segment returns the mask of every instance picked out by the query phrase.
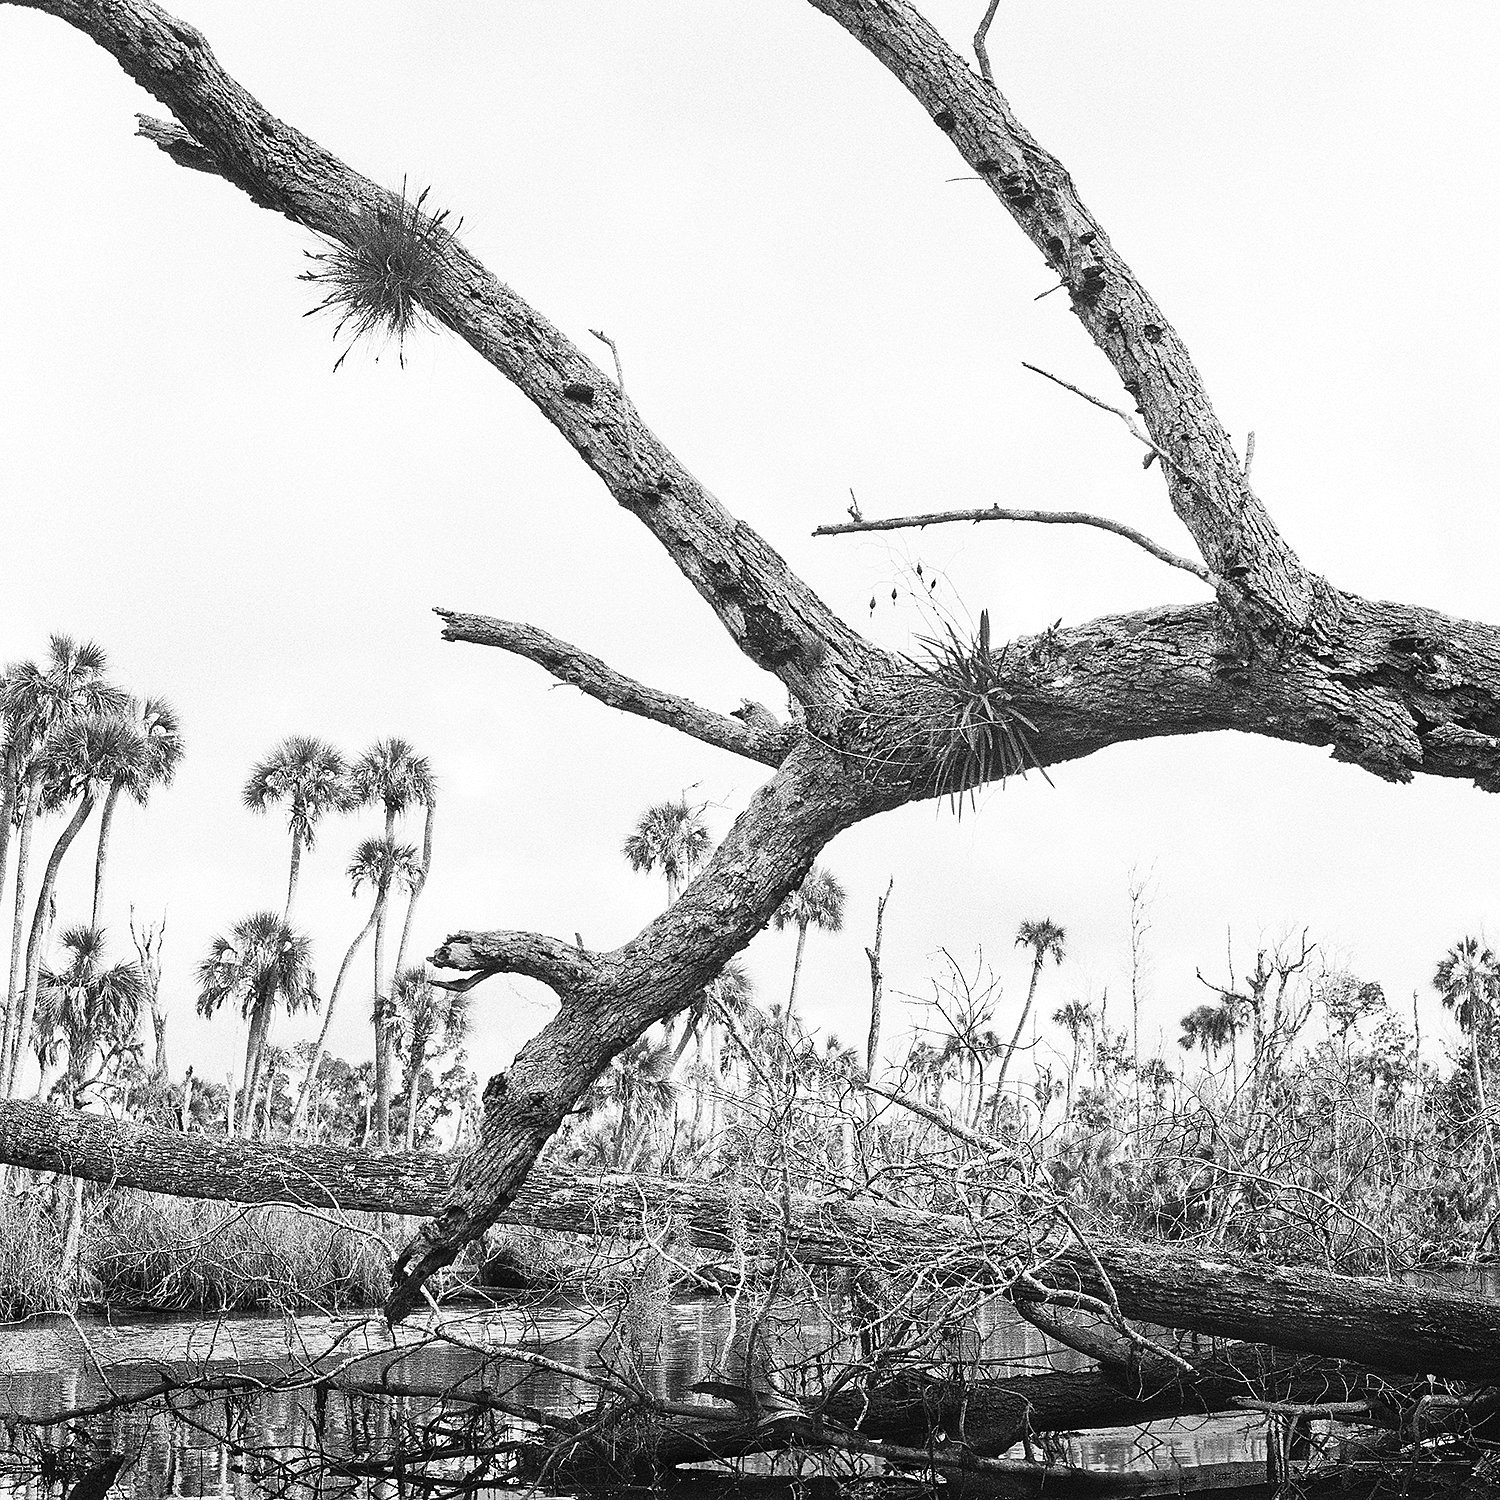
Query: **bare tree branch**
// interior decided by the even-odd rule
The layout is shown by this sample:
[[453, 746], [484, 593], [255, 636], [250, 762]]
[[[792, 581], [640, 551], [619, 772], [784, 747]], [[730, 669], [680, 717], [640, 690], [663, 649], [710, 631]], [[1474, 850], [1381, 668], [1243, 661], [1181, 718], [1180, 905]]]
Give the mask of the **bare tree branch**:
[[[494, 276], [452, 236], [434, 240], [424, 307], [513, 383], [565, 438], [621, 504], [651, 531], [752, 661], [777, 675], [810, 710], [843, 703], [862, 671], [880, 655], [827, 607], [764, 540], [724, 509], [640, 419], [631, 400], [550, 322]], [[61, 17], [108, 50], [132, 78], [173, 112], [178, 128], [148, 119], [140, 128], [177, 162], [222, 176], [261, 205], [288, 217], [328, 241], [346, 245], [356, 240], [363, 218], [400, 201], [270, 112], [222, 68], [202, 35], [149, 0], [5, 0]]]
[[438, 608], [435, 612], [444, 620], [443, 639], [497, 647], [535, 662], [559, 679], [611, 707], [661, 723], [704, 742], [773, 767], [780, 764], [791, 745], [786, 729], [758, 720], [756, 727], [735, 717], [718, 715], [684, 698], [652, 689], [610, 668], [605, 662], [531, 625]]
[[1001, 92], [974, 72], [909, 0], [808, 0], [814, 8], [833, 19], [885, 66], [919, 103], [976, 174], [984, 180], [1069, 291], [1072, 309], [1140, 409], [1151, 443], [1173, 461], [1164, 471], [1174, 507], [1215, 575], [1235, 582], [1252, 598], [1254, 617], [1298, 629], [1319, 611], [1327, 586], [1304, 568], [1248, 485], [1227, 433], [1215, 413], [1200, 375], [1178, 335], [1080, 198], [1067, 170], [1019, 122]]
[[1078, 511], [1052, 511], [994, 506], [983, 509], [926, 513], [912, 516], [829, 524], [817, 527], [811, 535], [820, 536], [905, 529], [955, 522], [974, 522], [1001, 520], [1050, 524], [1075, 524], [1093, 526], [1125, 538], [1168, 565], [1188, 572], [1215, 587], [1221, 582], [1202, 563], [1176, 555], [1132, 526], [1105, 517]]

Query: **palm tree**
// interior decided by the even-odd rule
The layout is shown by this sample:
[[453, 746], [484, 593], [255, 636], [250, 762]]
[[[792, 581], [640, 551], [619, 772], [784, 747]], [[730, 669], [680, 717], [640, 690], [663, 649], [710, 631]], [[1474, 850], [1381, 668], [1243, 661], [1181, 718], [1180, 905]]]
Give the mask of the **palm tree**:
[[1495, 1026], [1497, 1001], [1500, 997], [1500, 962], [1488, 946], [1481, 946], [1479, 940], [1469, 935], [1451, 948], [1438, 965], [1432, 981], [1446, 1009], [1450, 1009], [1469, 1040], [1471, 1073], [1488, 1155], [1492, 1191], [1500, 1183], [1494, 1135], [1488, 1109], [1481, 1057], [1482, 1044], [1488, 1040]]
[[323, 1022], [291, 1120], [290, 1133], [295, 1134], [305, 1115], [316, 1081], [336, 1006], [357, 952], [372, 931], [379, 932], [391, 888], [396, 884], [410, 885], [415, 878], [418, 865], [415, 848], [384, 837], [369, 837], [358, 845], [347, 871], [355, 896], [366, 883], [373, 887], [375, 894], [368, 920], [353, 939], [342, 960], [324, 1012]]
[[846, 896], [844, 889], [835, 876], [824, 867], [815, 865], [775, 912], [772, 920], [778, 931], [794, 925], [798, 932], [791, 985], [785, 1015], [786, 1024], [790, 1023], [798, 987], [808, 929], [815, 926], [820, 930], [835, 933], [842, 929]]
[[120, 793], [126, 790], [138, 805], [145, 806], [153, 788], [170, 784], [184, 752], [184, 744], [177, 712], [166, 699], [149, 697], [142, 702], [128, 700], [125, 715], [139, 731], [141, 752], [112, 779], [102, 810], [97, 849], [91, 926], [98, 928], [100, 923], [106, 859], [113, 817]]
[[[435, 800], [435, 785], [429, 762], [403, 739], [392, 737], [375, 743], [354, 766], [351, 778], [351, 805], [380, 804], [385, 811], [384, 839], [394, 845], [396, 819], [415, 803], [431, 807]], [[389, 1120], [392, 1091], [391, 1025], [388, 1010], [388, 991], [384, 983], [385, 929], [389, 900], [381, 900], [375, 927], [375, 963], [372, 1016], [375, 1031], [376, 1115], [377, 1143], [382, 1150], [390, 1148]]]
[[70, 960], [63, 970], [42, 969], [33, 1026], [33, 1041], [43, 1068], [53, 1066], [61, 1055], [66, 1059], [60, 1086], [69, 1108], [80, 1108], [88, 1090], [100, 1081], [112, 1062], [133, 1048], [147, 986], [137, 963], [121, 963], [104, 968], [105, 936], [100, 928], [77, 926], [64, 933], [60, 942]]
[[246, 1137], [254, 1135], [256, 1104], [266, 1037], [278, 1001], [290, 1013], [318, 1005], [309, 938], [288, 925], [282, 916], [265, 910], [239, 921], [227, 936], [216, 936], [197, 972], [199, 991], [197, 1007], [201, 1015], [212, 1016], [225, 1001], [236, 1001], [249, 1025], [245, 1063], [243, 1098], [239, 1133]]
[[40, 759], [41, 810], [60, 810], [72, 803], [74, 812], [55, 843], [38, 889], [26, 952], [25, 983], [6, 1076], [7, 1089], [14, 1089], [21, 1041], [30, 1032], [40, 973], [44, 935], [49, 922], [61, 862], [91, 813], [100, 790], [139, 761], [141, 733], [132, 724], [113, 712], [65, 719], [48, 731]]
[[428, 1064], [461, 1045], [469, 1024], [468, 993], [433, 984], [424, 964], [398, 972], [392, 999], [404, 1045], [407, 1104], [403, 1140], [406, 1151], [413, 1149], [422, 1078]]
[[1010, 1064], [1018, 1048], [1026, 1021], [1030, 1015], [1041, 970], [1049, 957], [1059, 965], [1065, 954], [1066, 930], [1048, 918], [1022, 921], [1017, 932], [1016, 947], [1031, 947], [1033, 958], [1028, 993], [1012, 1039], [1002, 1058], [995, 1087], [997, 1093], [1003, 1088]]
[[[104, 933], [97, 927], [74, 927], [63, 934], [62, 945], [71, 960], [59, 973], [44, 968], [40, 980], [33, 1038], [43, 1075], [61, 1053], [67, 1059], [57, 1087], [67, 1108], [78, 1110], [84, 1103], [89, 1090], [105, 1082], [121, 1061], [139, 1049], [136, 1038], [146, 986], [138, 966], [124, 962], [104, 969]], [[67, 1278], [76, 1270], [83, 1202], [84, 1179], [74, 1177], [64, 1232], [60, 1271]]]
[[1075, 1082], [1084, 1031], [1092, 1029], [1094, 1018], [1091, 1008], [1087, 1002], [1076, 999], [1068, 1002], [1053, 1013], [1052, 1020], [1069, 1035], [1071, 1042], [1071, 1057], [1068, 1072], [1066, 1094], [1066, 1112], [1071, 1116]]
[[674, 902], [682, 886], [706, 857], [711, 846], [711, 837], [702, 817], [703, 808], [690, 805], [684, 797], [654, 805], [641, 814], [633, 831], [623, 842], [622, 851], [632, 870], [649, 874], [660, 870], [666, 882], [669, 906]]
[[[654, 1045], [643, 1037], [630, 1045], [615, 1059], [602, 1081], [601, 1098], [618, 1109], [614, 1148], [614, 1165], [621, 1170], [630, 1170], [645, 1142], [647, 1128], [673, 1109], [677, 1096], [677, 1086], [672, 1080], [672, 1061], [666, 1045]], [[627, 1155], [626, 1148], [632, 1133], [639, 1127], [639, 1136]]]
[[112, 712], [124, 706], [124, 695], [103, 678], [107, 663], [104, 652], [92, 642], [78, 643], [63, 635], [52, 636], [44, 666], [31, 661], [13, 665], [0, 678], [0, 721], [4, 724], [5, 764], [4, 812], [7, 844], [12, 826], [18, 834], [13, 925], [4, 1022], [0, 1032], [0, 1086], [9, 1087], [10, 1059], [16, 1055], [24, 1030], [19, 1027], [18, 1001], [22, 980], [22, 941], [25, 928], [26, 890], [33, 825], [40, 808], [46, 737], [71, 717]]
[[349, 797], [349, 771], [338, 749], [312, 736], [289, 736], [253, 767], [243, 790], [243, 801], [252, 812], [263, 813], [273, 804], [284, 802], [288, 805], [288, 827], [292, 837], [291, 857], [285, 913], [290, 920], [304, 851], [314, 848], [317, 823], [326, 812], [345, 808]]
[[1207, 1066], [1213, 1057], [1226, 1046], [1232, 1046], [1236, 1027], [1232, 1009], [1224, 1004], [1203, 1003], [1181, 1017], [1179, 1044], [1184, 1050], [1190, 1050], [1196, 1045], [1202, 1052]]

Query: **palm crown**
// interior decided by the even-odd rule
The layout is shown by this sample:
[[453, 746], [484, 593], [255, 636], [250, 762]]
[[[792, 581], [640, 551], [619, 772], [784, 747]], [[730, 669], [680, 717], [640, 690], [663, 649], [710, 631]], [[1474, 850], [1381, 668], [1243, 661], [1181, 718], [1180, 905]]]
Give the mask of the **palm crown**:
[[651, 806], [644, 812], [622, 846], [622, 852], [633, 870], [649, 874], [660, 870], [668, 886], [669, 900], [674, 899], [682, 884], [702, 862], [711, 847], [711, 837], [702, 817], [702, 809], [694, 807], [683, 797]]

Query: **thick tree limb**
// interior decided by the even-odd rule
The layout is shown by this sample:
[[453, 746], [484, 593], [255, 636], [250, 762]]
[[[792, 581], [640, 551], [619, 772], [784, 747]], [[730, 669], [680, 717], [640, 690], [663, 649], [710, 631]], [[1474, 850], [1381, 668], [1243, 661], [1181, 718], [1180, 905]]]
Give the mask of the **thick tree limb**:
[[601, 969], [596, 956], [581, 948], [544, 935], [526, 932], [490, 931], [449, 935], [433, 960], [442, 967], [489, 975], [511, 973], [541, 981], [565, 998], [598, 978]]
[[994, 505], [987, 508], [927, 513], [910, 516], [829, 524], [815, 528], [813, 537], [830, 535], [918, 528], [936, 524], [1000, 520], [1052, 524], [1074, 524], [1091, 526], [1122, 536], [1169, 566], [1186, 571], [1215, 586], [1219, 582], [1203, 564], [1171, 552], [1134, 527], [1105, 517], [1086, 512], [1007, 508]]
[[[1133, 1318], [1389, 1370], [1473, 1380], [1500, 1381], [1500, 1301], [1446, 1290], [1202, 1254], [1191, 1247], [1094, 1240], [1090, 1253], [1062, 1244], [1037, 1257], [1034, 1222], [949, 1218], [876, 1202], [794, 1197], [788, 1226], [779, 1196], [740, 1186], [630, 1177], [578, 1178], [538, 1169], [507, 1204], [503, 1219], [560, 1232], [637, 1234], [646, 1222], [717, 1254], [733, 1251], [737, 1233], [775, 1245], [787, 1228], [787, 1249], [805, 1263], [863, 1268], [878, 1264], [897, 1276], [919, 1263], [937, 1265], [953, 1280], [1004, 1283], [1019, 1301], [1039, 1294], [1007, 1278], [1016, 1257], [1030, 1264], [1030, 1275], [1048, 1291], [1102, 1293], [1094, 1258], [1105, 1269], [1122, 1312]], [[118, 1124], [102, 1116], [71, 1114], [20, 1101], [0, 1101], [0, 1161], [37, 1170], [62, 1172], [117, 1185], [189, 1196], [419, 1215], [435, 1212], [449, 1193], [452, 1165], [444, 1158], [238, 1141]], [[1137, 1361], [1147, 1391], [1174, 1380], [1168, 1363], [1147, 1355]]]
[[[849, 778], [843, 757], [805, 738], [740, 814], [702, 872], [664, 913], [623, 947], [598, 958], [598, 975], [567, 994], [557, 1014], [520, 1050], [497, 1093], [492, 1079], [478, 1142], [459, 1170], [448, 1206], [421, 1230], [398, 1261], [387, 1314], [398, 1319], [415, 1307], [424, 1277], [448, 1263], [508, 1205], [542, 1148], [605, 1065], [649, 1026], [687, 1006], [768, 921], [833, 836], [871, 812], [902, 799]], [[449, 944], [437, 958], [447, 966], [468, 965], [472, 960]], [[478, 934], [466, 938], [484, 967]]]
[[[424, 306], [526, 395], [627, 509], [651, 531], [752, 661], [779, 676], [808, 707], [841, 701], [865, 666], [880, 655], [826, 607], [759, 535], [729, 514], [640, 420], [632, 402], [560, 331], [491, 274], [453, 238], [440, 243]], [[131, 77], [175, 114], [178, 127], [147, 120], [141, 130], [179, 163], [215, 172], [265, 206], [333, 242], [349, 244], [361, 217], [398, 200], [269, 111], [221, 67], [202, 34], [148, 0], [5, 0], [61, 17], [109, 51]]]
[[1326, 585], [1305, 570], [1246, 481], [1231, 443], [1214, 411], [1203, 382], [1180, 338], [1081, 200], [1068, 172], [1019, 123], [1001, 92], [974, 72], [908, 0], [808, 0], [874, 55], [912, 95], [1001, 202], [1069, 291], [1073, 310], [1139, 407], [1152, 442], [1173, 460], [1164, 470], [1173, 504], [1214, 575], [1237, 581], [1269, 619], [1297, 629], [1316, 613]]
[[612, 669], [605, 662], [531, 625], [442, 609], [434, 611], [444, 620], [443, 639], [493, 646], [536, 662], [558, 679], [613, 708], [653, 720], [712, 745], [774, 767], [780, 764], [790, 746], [790, 734], [781, 726], [754, 727], [738, 719], [713, 713], [684, 698], [652, 689]]

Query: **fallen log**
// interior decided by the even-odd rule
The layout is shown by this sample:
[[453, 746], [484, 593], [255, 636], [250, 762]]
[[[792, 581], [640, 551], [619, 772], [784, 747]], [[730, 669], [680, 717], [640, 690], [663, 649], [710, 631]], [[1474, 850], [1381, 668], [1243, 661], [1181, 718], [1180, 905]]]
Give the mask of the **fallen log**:
[[[1372, 1368], [1477, 1381], [1500, 1380], [1500, 1301], [1460, 1292], [1199, 1253], [1191, 1247], [1100, 1240], [1087, 1246], [1052, 1244], [1039, 1260], [1026, 1222], [972, 1221], [859, 1200], [794, 1198], [786, 1221], [780, 1200], [743, 1185], [626, 1177], [578, 1178], [537, 1168], [505, 1215], [505, 1221], [557, 1232], [628, 1234], [644, 1220], [701, 1248], [730, 1254], [747, 1242], [782, 1240], [804, 1262], [852, 1268], [882, 1263], [896, 1272], [922, 1261], [955, 1278], [1001, 1280], [1018, 1302], [1082, 1294], [1116, 1302], [1122, 1314], [1157, 1324], [1352, 1361]], [[426, 1216], [441, 1208], [453, 1178], [446, 1158], [417, 1154], [382, 1154], [293, 1143], [257, 1143], [153, 1129], [17, 1101], [0, 1101], [0, 1162], [177, 1196]], [[1024, 1268], [1031, 1284], [1013, 1281]]]

